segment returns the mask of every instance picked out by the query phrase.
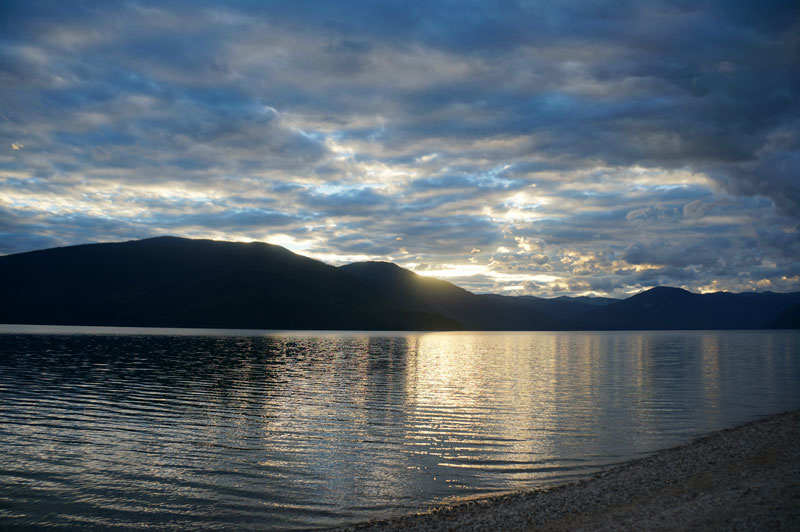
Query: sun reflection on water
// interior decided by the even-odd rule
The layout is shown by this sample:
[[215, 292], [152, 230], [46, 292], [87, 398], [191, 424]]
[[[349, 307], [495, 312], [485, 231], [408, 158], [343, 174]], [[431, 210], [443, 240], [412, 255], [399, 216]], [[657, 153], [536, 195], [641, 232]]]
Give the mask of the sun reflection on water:
[[527, 488], [581, 478], [606, 465], [679, 443], [699, 434], [800, 405], [800, 334], [784, 332], [430, 333], [299, 332], [196, 336], [82, 332], [72, 335], [60, 328], [52, 334], [0, 334], [0, 393], [0, 433], [9, 452], [0, 455], [0, 512], [24, 529], [80, 522], [88, 526], [137, 528], [162, 524], [188, 529], [225, 525], [239, 528], [308, 529], [414, 511], [451, 500]]

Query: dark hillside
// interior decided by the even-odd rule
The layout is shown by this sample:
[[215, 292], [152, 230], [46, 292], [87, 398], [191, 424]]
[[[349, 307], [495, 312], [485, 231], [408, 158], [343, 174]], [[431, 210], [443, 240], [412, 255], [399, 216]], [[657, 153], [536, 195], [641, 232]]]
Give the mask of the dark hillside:
[[768, 327], [785, 308], [800, 300], [800, 294], [750, 293], [737, 294], [722, 292], [707, 294], [695, 294], [679, 288], [657, 287], [620, 301], [591, 311], [581, 316], [586, 326], [596, 329], [675, 329], [755, 329]]
[[787, 308], [783, 311], [769, 324], [769, 328], [778, 329], [800, 329], [800, 303]]
[[460, 288], [448, 282], [418, 275], [391, 263], [381, 262], [361, 262], [340, 267], [371, 287], [378, 293], [401, 308], [421, 310], [449, 317], [463, 324], [466, 329], [481, 330], [558, 330], [571, 328], [567, 322], [513, 301], [499, 300], [487, 295], [477, 295]]
[[388, 262], [355, 263], [337, 268], [270, 244], [222, 242], [163, 237], [129, 242], [64, 247], [0, 257], [0, 323], [280, 329], [455, 330], [690, 329], [734, 329], [780, 327], [796, 327], [800, 293], [694, 294], [678, 288], [658, 287], [620, 301], [603, 298], [564, 298], [508, 297], [490, 294], [476, 295], [447, 282], [418, 275]]
[[278, 246], [260, 243], [236, 243], [163, 237], [122, 243], [73, 246], [0, 257], [0, 276], [3, 294], [0, 300], [0, 322], [16, 323], [256, 328], [353, 329], [460, 329], [459, 323], [438, 316], [417, 312], [404, 312], [364, 288], [356, 279], [335, 267], [298, 255]]
[[[522, 305], [558, 319], [574, 322], [581, 319], [582, 315], [596, 308], [619, 300], [604, 298], [559, 298], [549, 299], [530, 296], [504, 296], [491, 294], [487, 294], [483, 297], [491, 298], [495, 300]], [[595, 301], [595, 299], [601, 299], [601, 302]]]

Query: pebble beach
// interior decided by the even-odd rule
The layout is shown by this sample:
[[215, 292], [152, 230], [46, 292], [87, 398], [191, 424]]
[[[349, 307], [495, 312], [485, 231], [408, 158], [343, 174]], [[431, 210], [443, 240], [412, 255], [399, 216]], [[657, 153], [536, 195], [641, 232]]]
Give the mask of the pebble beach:
[[536, 490], [471, 501], [422, 513], [385, 521], [370, 522], [336, 530], [365, 532], [404, 531], [526, 531], [671, 530], [711, 530], [800, 531], [800, 411], [792, 411], [711, 434], [684, 445], [666, 450], [613, 467], [585, 480], [544, 490]]

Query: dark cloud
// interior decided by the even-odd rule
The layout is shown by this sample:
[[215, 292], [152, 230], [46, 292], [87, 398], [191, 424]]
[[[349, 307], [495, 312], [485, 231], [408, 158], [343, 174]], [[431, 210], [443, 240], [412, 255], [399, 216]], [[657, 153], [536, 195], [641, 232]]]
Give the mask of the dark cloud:
[[331, 192], [323, 193], [318, 192], [313, 189], [306, 191], [300, 195], [303, 206], [315, 213], [316, 216], [366, 216], [382, 210], [391, 199], [378, 193], [370, 188], [344, 188], [336, 187]]
[[194, 213], [160, 217], [156, 217], [148, 221], [149, 225], [166, 228], [191, 226], [227, 230], [248, 230], [254, 228], [277, 228], [301, 221], [301, 217], [286, 214], [279, 212], [256, 209], [235, 209], [222, 212]]
[[715, 1], [457, 2], [354, 1], [327, 3], [299, 0], [280, 2], [22, 2], [7, 0], [0, 7], [0, 224], [3, 254], [46, 245], [131, 238], [163, 233], [279, 241], [322, 256], [341, 254], [402, 259], [409, 264], [452, 264], [484, 269], [463, 278], [469, 288], [498, 290], [510, 282], [542, 293], [593, 292], [621, 294], [652, 282], [690, 287], [799, 289], [800, 159], [800, 8], [796, 1]]
[[683, 267], [692, 266], [700, 266], [707, 267], [716, 266], [724, 255], [729, 251], [731, 244], [727, 239], [722, 238], [715, 241], [692, 242], [688, 246], [682, 243], [676, 246], [664, 240], [658, 240], [647, 243], [636, 242], [627, 248], [622, 256], [625, 261], [634, 265], [651, 264], [661, 266]]
[[328, 60], [327, 67], [330, 72], [337, 75], [351, 75], [363, 70], [368, 63], [369, 59], [369, 54], [372, 48], [371, 44], [367, 42], [360, 42], [347, 39], [339, 39], [335, 42], [331, 42], [323, 48], [323, 50]]
[[499, 177], [496, 172], [492, 172], [485, 174], [476, 176], [468, 175], [447, 175], [417, 179], [410, 183], [410, 188], [420, 190], [436, 189], [434, 190], [451, 189], [494, 190], [512, 190], [524, 186], [524, 182], [520, 180], [512, 180]]

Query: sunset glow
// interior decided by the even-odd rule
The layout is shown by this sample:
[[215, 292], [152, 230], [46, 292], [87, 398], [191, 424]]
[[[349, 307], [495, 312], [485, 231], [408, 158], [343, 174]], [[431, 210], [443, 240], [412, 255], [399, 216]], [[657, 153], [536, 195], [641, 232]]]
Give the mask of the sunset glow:
[[472, 291], [553, 296], [593, 293], [619, 297], [660, 284], [697, 291], [798, 290], [800, 190], [797, 177], [800, 122], [796, 52], [797, 10], [791, 1], [763, 5], [715, 2], [689, 7], [667, 2], [568, 4], [466, 2], [457, 12], [442, 4], [294, 2], [290, 4], [136, 2], [14, 2], [4, 2], [0, 98], [0, 254], [90, 242], [109, 242], [163, 235], [268, 242], [337, 265], [356, 260], [392, 261], [424, 275], [446, 278]]

